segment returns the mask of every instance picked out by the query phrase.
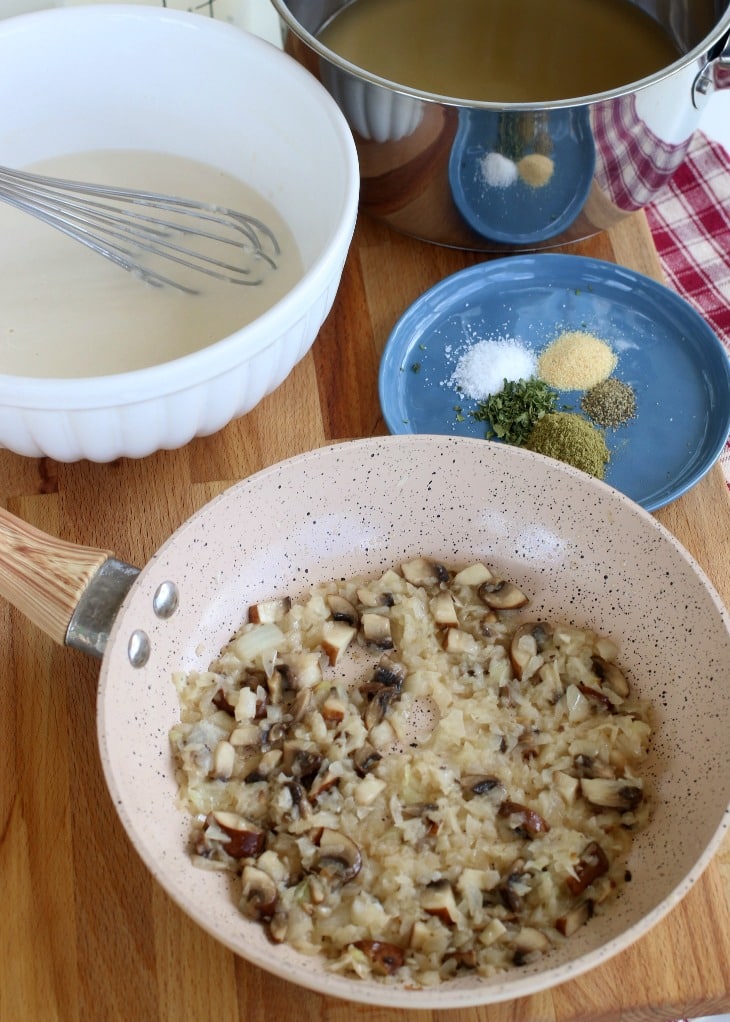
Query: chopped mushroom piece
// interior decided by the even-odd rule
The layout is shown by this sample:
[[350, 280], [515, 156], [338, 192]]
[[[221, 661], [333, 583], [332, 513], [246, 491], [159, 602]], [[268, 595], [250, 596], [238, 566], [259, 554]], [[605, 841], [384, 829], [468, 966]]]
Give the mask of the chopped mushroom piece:
[[263, 870], [251, 865], [246, 865], [242, 871], [241, 880], [241, 908], [249, 918], [262, 919], [271, 919], [275, 912], [278, 898], [277, 886], [274, 880]]
[[353, 761], [357, 775], [363, 777], [373, 769], [382, 758], [382, 755], [366, 742], [353, 753]]
[[310, 746], [298, 740], [294, 739], [284, 742], [283, 749], [282, 770], [292, 778], [305, 779], [312, 778], [318, 771], [322, 763], [322, 755], [315, 746]]
[[499, 779], [493, 776], [475, 775], [462, 775], [460, 783], [464, 795], [467, 799], [477, 796], [491, 795], [494, 797], [502, 798], [504, 791], [502, 784]]
[[361, 629], [363, 637], [367, 643], [381, 649], [392, 649], [394, 645], [392, 637], [390, 620], [387, 615], [374, 612], [363, 612], [361, 619]]
[[226, 853], [235, 859], [254, 858], [260, 854], [264, 847], [265, 833], [260, 827], [235, 812], [215, 811], [209, 814], [206, 822], [208, 826], [215, 824], [226, 836], [227, 840], [223, 846]]
[[526, 605], [529, 601], [527, 596], [515, 585], [509, 581], [498, 579], [492, 579], [479, 586], [478, 593], [483, 602], [493, 609], [517, 609]]
[[248, 613], [249, 621], [253, 623], [274, 623], [282, 619], [291, 608], [291, 598], [287, 596], [277, 599], [266, 600], [251, 606]]
[[431, 603], [431, 611], [435, 624], [443, 627], [452, 628], [458, 628], [459, 622], [453, 597], [448, 590], [441, 590], [433, 599]]
[[379, 686], [376, 690], [368, 704], [364, 714], [364, 722], [369, 731], [371, 730], [383, 721], [390, 706], [397, 695], [396, 690], [383, 686]]
[[266, 687], [269, 694], [269, 701], [275, 705], [282, 703], [291, 691], [291, 687], [286, 669], [282, 669], [278, 667], [274, 667], [266, 682]]
[[321, 795], [335, 786], [339, 783], [340, 776], [332, 771], [332, 769], [328, 766], [316, 776], [309, 789], [309, 798], [314, 801]]
[[471, 586], [476, 587], [488, 581], [492, 578], [492, 573], [482, 562], [477, 562], [457, 572], [452, 581], [458, 585]]
[[283, 742], [287, 735], [288, 727], [286, 723], [282, 721], [276, 721], [268, 727], [263, 721], [261, 727], [261, 736], [262, 746], [273, 747], [279, 747]]
[[318, 854], [313, 868], [326, 880], [342, 883], [350, 882], [360, 872], [362, 861], [360, 850], [351, 839], [339, 831], [324, 827], [313, 835], [313, 842], [318, 848]]
[[624, 778], [616, 778], [612, 779], [600, 777], [582, 778], [580, 784], [582, 794], [590, 803], [598, 807], [616, 809], [622, 812], [633, 810], [639, 805], [643, 798], [643, 792], [640, 786]]
[[444, 565], [425, 558], [416, 558], [410, 561], [401, 564], [401, 570], [405, 579], [414, 586], [426, 588], [448, 583], [450, 579], [450, 573]]
[[459, 918], [459, 914], [453, 890], [448, 879], [442, 878], [428, 884], [420, 896], [421, 907], [429, 915], [435, 916], [447, 925], [455, 924]]
[[357, 628], [359, 621], [359, 616], [357, 610], [353, 604], [344, 597], [337, 594], [331, 594], [326, 597], [326, 601], [334, 620], [346, 623]]
[[591, 686], [581, 682], [577, 686], [579, 691], [588, 699], [592, 700], [599, 705], [605, 710], [610, 713], [615, 712], [615, 707], [613, 702], [609, 696], [605, 693], [596, 689]]
[[513, 635], [510, 647], [510, 661], [517, 678], [522, 678], [525, 669], [532, 658], [543, 652], [552, 635], [552, 630], [550, 626], [542, 622], [527, 622], [517, 628]]
[[406, 677], [406, 670], [403, 664], [399, 663], [385, 655], [383, 655], [373, 671], [373, 682], [377, 684], [392, 688], [400, 693]]
[[405, 954], [402, 948], [391, 943], [374, 940], [363, 940], [354, 941], [352, 946], [363, 952], [372, 964], [374, 972], [384, 975], [394, 975], [403, 965], [405, 958]]
[[555, 923], [556, 928], [564, 937], [569, 937], [583, 925], [592, 917], [594, 910], [594, 902], [590, 899], [586, 899], [571, 910], [565, 915], [557, 919]]
[[439, 832], [440, 826], [438, 820], [435, 820], [428, 814], [436, 812], [438, 808], [435, 803], [421, 803], [417, 804], [411, 804], [403, 807], [402, 814], [404, 819], [413, 819], [420, 818], [424, 824], [426, 835], [433, 837]]
[[347, 713], [347, 705], [345, 699], [341, 696], [336, 688], [332, 687], [320, 707], [320, 713], [323, 719], [329, 724], [335, 724], [340, 723], [344, 720]]
[[328, 659], [330, 665], [336, 665], [341, 657], [357, 634], [357, 628], [340, 620], [325, 621], [322, 634], [322, 647]]
[[584, 850], [580, 859], [574, 868], [574, 875], [566, 877], [566, 884], [571, 894], [578, 896], [597, 879], [609, 871], [609, 861], [601, 846], [596, 842], [591, 842]]
[[[213, 704], [218, 709], [230, 716], [235, 717], [235, 700], [232, 704], [228, 695], [222, 688], [217, 691], [212, 700]], [[237, 700], [237, 692], [235, 698]]]
[[619, 668], [614, 664], [595, 654], [591, 661], [594, 673], [601, 682], [606, 685], [617, 695], [623, 699], [628, 697], [630, 690], [628, 682], [625, 676]]
[[516, 889], [526, 880], [526, 875], [523, 871], [524, 864], [521, 860], [512, 865], [510, 872], [504, 880], [495, 890], [498, 895], [503, 906], [515, 914], [522, 912], [524, 905], [524, 898], [522, 892]]
[[546, 833], [550, 830], [550, 826], [539, 813], [521, 804], [506, 799], [499, 807], [499, 816], [509, 818], [510, 826], [519, 833], [523, 833], [527, 836], [533, 837], [539, 834]]
[[478, 965], [478, 956], [476, 950], [472, 948], [465, 951], [454, 951], [447, 954], [447, 959], [455, 961], [457, 967], [468, 969], [475, 969]]
[[297, 780], [292, 779], [285, 782], [283, 786], [289, 793], [291, 798], [291, 811], [287, 814], [290, 819], [307, 819], [311, 817], [312, 813], [312, 807], [302, 783]]
[[300, 653], [292, 652], [281, 656], [276, 664], [284, 674], [291, 687], [297, 690], [304, 688], [313, 688], [323, 680], [322, 674], [321, 655], [319, 651], [314, 650]]

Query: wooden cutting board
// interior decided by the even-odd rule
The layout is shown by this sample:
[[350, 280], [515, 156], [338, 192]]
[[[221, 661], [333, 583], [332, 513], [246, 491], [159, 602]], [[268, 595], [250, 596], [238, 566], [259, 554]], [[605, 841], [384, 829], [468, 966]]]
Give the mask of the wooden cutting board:
[[[294, 987], [236, 958], [181, 914], [139, 861], [117, 818], [103, 780], [96, 744], [95, 693], [98, 665], [78, 652], [58, 648], [3, 603], [0, 617], [0, 1022], [192, 1020], [196, 1022], [346, 1022], [380, 1022], [397, 1017], [412, 1022], [645, 1022], [730, 1010], [730, 843], [725, 846], [684, 901], [646, 937], [608, 963], [547, 993], [494, 1007], [446, 1012], [397, 1012], [335, 1001]], [[284, 384], [249, 415], [210, 438], [139, 461], [65, 465], [0, 452], [0, 502], [24, 519], [68, 540], [112, 549], [121, 558], [140, 567], [192, 512], [230, 484], [268, 464], [335, 439], [386, 433], [376, 396], [379, 357], [392, 324], [413, 299], [442, 277], [486, 257], [427, 245], [397, 235], [371, 220], [361, 219], [335, 306], [315, 345]], [[730, 501], [718, 466], [695, 489], [656, 514], [705, 568], [725, 600], [730, 605]], [[644, 216], [639, 212], [610, 231], [563, 251], [611, 259], [661, 280], [661, 271]]]

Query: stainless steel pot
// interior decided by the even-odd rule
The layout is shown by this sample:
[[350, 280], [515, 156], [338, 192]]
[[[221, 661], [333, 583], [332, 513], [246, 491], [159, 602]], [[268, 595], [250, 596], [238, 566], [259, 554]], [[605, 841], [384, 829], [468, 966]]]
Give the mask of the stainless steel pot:
[[[286, 49], [323, 81], [346, 115], [357, 144], [361, 170], [361, 208], [405, 234], [448, 246], [485, 251], [533, 250], [550, 248], [591, 236], [650, 203], [683, 162], [705, 103], [714, 91], [730, 87], [730, 4], [725, 0], [634, 0], [663, 26], [683, 56], [662, 71], [609, 92], [545, 103], [507, 104], [468, 101], [419, 91], [378, 77], [346, 61], [321, 44], [317, 34], [350, 0], [271, 0], [282, 21]], [[555, 170], [547, 187], [486, 187], [479, 171], [490, 142], [508, 118], [529, 149], [531, 139], [549, 136]]]

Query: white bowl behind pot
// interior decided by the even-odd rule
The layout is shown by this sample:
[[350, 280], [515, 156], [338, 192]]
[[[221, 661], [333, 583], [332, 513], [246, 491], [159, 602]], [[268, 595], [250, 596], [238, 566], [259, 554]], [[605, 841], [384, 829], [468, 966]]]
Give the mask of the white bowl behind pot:
[[275, 47], [235, 27], [195, 15], [144, 6], [104, 5], [41, 11], [0, 22], [0, 95], [14, 99], [5, 105], [0, 130], [0, 164], [17, 168], [68, 153], [102, 149], [148, 149], [208, 163], [244, 181], [274, 206], [293, 232], [306, 270], [297, 284], [265, 314], [225, 339], [166, 364], [122, 374], [82, 379], [45, 379], [0, 375], [0, 444], [20, 454], [70, 461], [86, 458], [101, 462], [181, 446], [196, 436], [210, 434], [251, 409], [280, 384], [310, 348], [334, 300], [355, 224], [359, 185], [356, 149], [343, 115], [322, 86], [298, 64]]

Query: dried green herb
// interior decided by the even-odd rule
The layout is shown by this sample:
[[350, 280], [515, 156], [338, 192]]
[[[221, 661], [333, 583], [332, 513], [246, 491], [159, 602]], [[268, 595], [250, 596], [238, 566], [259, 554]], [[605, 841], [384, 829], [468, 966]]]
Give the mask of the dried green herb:
[[486, 434], [487, 439], [499, 439], [511, 444], [519, 446], [524, 444], [537, 421], [555, 409], [559, 393], [541, 380], [532, 378], [528, 380], [505, 381], [502, 389], [479, 403], [477, 410], [471, 414], [478, 421], [483, 421], [489, 424]]
[[611, 458], [603, 434], [587, 420], [575, 413], [555, 412], [543, 417], [534, 427], [526, 443], [528, 449], [562, 461], [586, 472], [600, 479], [604, 478], [606, 465]]

